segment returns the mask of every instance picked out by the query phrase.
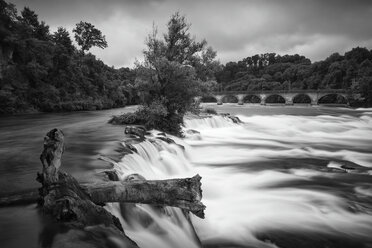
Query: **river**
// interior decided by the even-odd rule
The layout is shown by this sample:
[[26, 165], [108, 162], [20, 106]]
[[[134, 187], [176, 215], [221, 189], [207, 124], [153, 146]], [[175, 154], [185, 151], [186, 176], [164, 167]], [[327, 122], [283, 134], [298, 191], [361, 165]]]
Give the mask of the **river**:
[[[124, 156], [113, 168], [123, 177], [131, 173], [138, 173], [149, 179], [158, 179], [193, 176], [198, 173], [202, 176], [203, 202], [207, 207], [205, 219], [191, 218], [203, 247], [372, 247], [372, 109], [357, 109], [297, 106], [289, 107], [226, 104], [222, 106], [210, 105], [220, 112], [227, 112], [237, 115], [244, 123], [236, 124], [223, 117], [185, 121], [185, 129], [196, 129], [200, 134], [187, 135], [184, 139], [172, 138], [186, 149], [160, 141], [137, 144], [138, 154]], [[38, 187], [35, 177], [41, 166], [38, 158], [42, 148], [42, 139], [46, 132], [55, 127], [62, 129], [66, 138], [66, 149], [63, 159], [63, 169], [71, 173], [81, 181], [94, 181], [96, 172], [111, 166], [97, 159], [99, 154], [118, 155], [112, 153], [123, 138], [123, 127], [106, 124], [111, 115], [134, 110], [130, 108], [87, 112], [24, 115], [0, 117], [0, 195]], [[106, 208], [120, 218], [126, 233], [142, 247], [198, 247], [199, 243], [186, 219], [178, 209], [166, 207], [162, 211], [147, 205], [122, 204], [107, 204]], [[0, 246], [5, 248], [26, 247], [38, 247], [46, 236], [45, 221], [38, 213], [35, 205], [0, 208]]]

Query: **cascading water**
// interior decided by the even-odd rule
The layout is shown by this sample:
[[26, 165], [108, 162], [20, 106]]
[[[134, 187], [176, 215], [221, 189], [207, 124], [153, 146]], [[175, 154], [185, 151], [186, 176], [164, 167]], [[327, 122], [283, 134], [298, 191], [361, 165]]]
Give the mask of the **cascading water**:
[[[170, 136], [178, 144], [170, 144], [155, 138], [157, 131], [145, 141], [134, 145], [138, 152], [125, 156], [114, 167], [122, 180], [129, 174], [137, 173], [148, 179], [161, 179], [179, 177], [189, 177], [197, 173], [202, 176], [203, 202], [207, 207], [205, 220], [190, 216], [203, 245], [223, 247], [296, 247], [300, 239], [304, 247], [312, 247], [327, 244], [330, 248], [336, 242], [343, 242], [341, 247], [358, 247], [358, 245], [372, 244], [372, 202], [371, 197], [372, 193], [372, 117], [370, 111], [357, 116], [346, 115], [334, 116], [324, 115], [310, 116], [273, 115], [269, 116], [238, 116], [244, 123], [235, 125], [229, 118], [218, 116], [209, 118], [185, 120], [185, 130], [195, 129], [186, 133], [185, 140]], [[179, 209], [167, 207], [159, 208], [138, 204], [111, 204], [106, 207], [120, 217], [126, 233], [142, 247], [199, 247], [200, 245], [188, 220]]]
[[[181, 210], [176, 208], [168, 207], [156, 207], [140, 204], [120, 204], [112, 203], [105, 207], [120, 218], [127, 235], [133, 239], [139, 246], [144, 248], [149, 247], [192, 247], [200, 247], [199, 241], [192, 226]], [[138, 152], [124, 156], [120, 162], [114, 164], [114, 169], [119, 176], [119, 180], [123, 180], [130, 174], [139, 174], [147, 179], [160, 179], [173, 178], [178, 176], [183, 177], [192, 175], [190, 162], [186, 158], [182, 147], [176, 144], [169, 144], [161, 140], [149, 137], [146, 141], [133, 145]], [[177, 139], [178, 144], [183, 142]]]

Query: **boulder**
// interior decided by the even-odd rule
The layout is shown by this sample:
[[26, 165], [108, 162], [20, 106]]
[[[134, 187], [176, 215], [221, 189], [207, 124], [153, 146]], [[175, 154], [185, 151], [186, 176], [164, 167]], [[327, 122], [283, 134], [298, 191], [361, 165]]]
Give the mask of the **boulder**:
[[237, 124], [242, 123], [242, 122], [238, 117], [229, 115], [225, 117], [227, 117], [228, 118], [233, 121], [233, 122]]
[[156, 137], [156, 138], [161, 140], [169, 144], [175, 144], [175, 141], [173, 139], [166, 137], [165, 137], [159, 136], [161, 137]]
[[144, 138], [146, 134], [146, 129], [144, 127], [140, 126], [126, 126], [124, 132], [126, 134], [139, 136], [140, 138]]
[[199, 136], [200, 132], [192, 129], [189, 129], [184, 132], [189, 135], [193, 135], [198, 134]]

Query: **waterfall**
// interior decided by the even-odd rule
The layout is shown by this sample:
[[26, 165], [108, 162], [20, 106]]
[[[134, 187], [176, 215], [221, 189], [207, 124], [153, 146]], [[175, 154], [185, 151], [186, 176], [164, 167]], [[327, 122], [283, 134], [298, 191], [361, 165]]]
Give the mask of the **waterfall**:
[[[239, 116], [244, 124], [234, 124], [229, 118], [218, 116], [200, 119], [186, 120], [184, 129], [187, 134], [185, 140], [167, 135], [175, 140], [176, 144], [169, 144], [156, 138], [156, 130], [143, 142], [134, 145], [138, 152], [125, 156], [113, 166], [122, 181], [128, 174], [137, 173], [148, 179], [163, 179], [177, 177], [189, 177], [197, 173], [202, 176], [203, 202], [207, 207], [205, 220], [201, 220], [191, 215], [191, 220], [203, 245], [218, 245], [249, 247], [279, 247], [274, 240], [260, 237], [267, 232], [277, 232], [278, 237], [288, 240], [288, 234], [293, 235], [304, 233], [308, 239], [337, 236], [355, 242], [371, 242], [372, 224], [372, 203], [370, 199], [372, 188], [371, 177], [372, 173], [372, 118], [368, 113], [360, 116], [342, 115], [296, 116], [284, 115], [262, 116]], [[170, 207], [153, 207], [141, 204], [109, 204], [105, 207], [119, 217], [127, 234], [142, 247], [200, 247], [199, 241], [195, 236], [193, 228], [179, 209]], [[192, 128], [194, 132], [186, 132]]]
[[[134, 240], [141, 247], [145, 248], [162, 247], [166, 248], [179, 247], [200, 247], [199, 241], [195, 235], [195, 231], [181, 210], [173, 207], [156, 207], [143, 204], [126, 204], [110, 203], [105, 207], [120, 219], [126, 234]], [[125, 156], [118, 162], [114, 164], [114, 169], [119, 176], [120, 180], [124, 180], [126, 176], [135, 173], [139, 174], [147, 179], [164, 179], [176, 177], [192, 176], [191, 165], [185, 156], [184, 147], [177, 144], [169, 144], [159, 139], [148, 137], [146, 141], [133, 145], [136, 149], [138, 153], [129, 154]], [[184, 142], [172, 136], [179, 144]]]

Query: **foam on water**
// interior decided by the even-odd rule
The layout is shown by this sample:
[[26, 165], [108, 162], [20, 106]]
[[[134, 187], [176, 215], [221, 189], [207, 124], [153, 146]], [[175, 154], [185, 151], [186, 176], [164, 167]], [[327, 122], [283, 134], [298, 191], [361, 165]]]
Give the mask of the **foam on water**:
[[[265, 247], [278, 247], [271, 243], [258, 240], [254, 234], [268, 230], [285, 230], [299, 232], [313, 232], [337, 235], [343, 235], [357, 239], [369, 239], [372, 232], [372, 214], [367, 211], [350, 211], [350, 201], [331, 189], [324, 190], [308, 187], [298, 187], [298, 185], [316, 184], [316, 178], [320, 177], [337, 180], [339, 174], [308, 168], [299, 162], [294, 163], [291, 168], [278, 170], [263, 166], [257, 170], [250, 170], [258, 161], [264, 165], [272, 165], [273, 161], [279, 161], [283, 164], [290, 160], [307, 159], [327, 161], [324, 168], [341, 168], [340, 160], [353, 163], [368, 169], [372, 167], [372, 117], [365, 115], [359, 117], [347, 116], [299, 116], [278, 115], [274, 116], [238, 116], [244, 123], [240, 125], [234, 124], [230, 119], [218, 116], [205, 119], [186, 120], [184, 129], [195, 129], [201, 134], [189, 135], [183, 140], [173, 137], [182, 147], [155, 139], [135, 145], [138, 154], [126, 155], [115, 167], [121, 178], [132, 173], [138, 173], [149, 179], [158, 179], [178, 177], [188, 177], [198, 173], [202, 176], [203, 202], [206, 206], [206, 219], [202, 220], [192, 216], [192, 220], [202, 243], [218, 243], [222, 241], [248, 246]], [[165, 208], [168, 214], [164, 214], [149, 206], [137, 204], [132, 220], [121, 218], [127, 234], [143, 247], [199, 247], [198, 243], [188, 222], [180, 210], [173, 208]], [[372, 182], [352, 186], [355, 193], [362, 197], [369, 197], [372, 186]], [[147, 226], [142, 222], [135, 219], [136, 214], [145, 215], [152, 220], [151, 225]], [[113, 204], [107, 207], [120, 216], [120, 206]]]
[[[114, 214], [119, 217], [127, 235], [133, 239], [140, 247], [162, 247], [166, 248], [187, 247], [199, 247], [198, 241], [195, 237], [194, 231], [192, 227], [181, 210], [176, 208], [165, 207], [160, 210], [158, 208], [143, 204], [123, 204], [114, 203], [107, 204], [106, 208]], [[187, 176], [191, 176], [190, 171], [191, 166], [189, 161], [185, 157], [183, 149], [178, 145], [174, 144], [170, 144], [158, 139], [149, 138], [149, 139], [138, 144], [133, 145], [138, 152], [124, 156], [120, 161], [114, 164], [114, 169], [119, 176], [119, 180], [124, 180], [126, 176], [134, 173], [138, 173], [148, 179], [163, 179], [175, 177], [178, 175]], [[126, 218], [121, 215], [124, 211]], [[180, 143], [182, 142], [174, 137]]]

